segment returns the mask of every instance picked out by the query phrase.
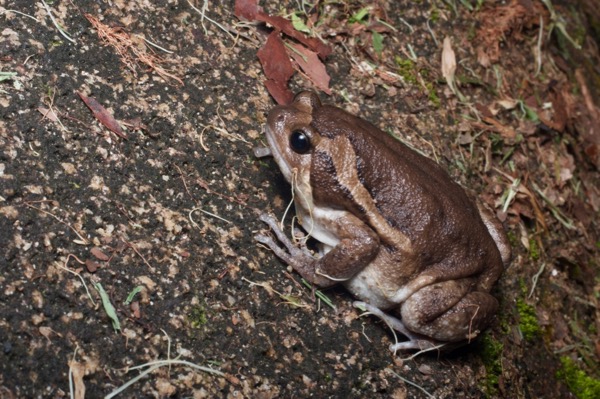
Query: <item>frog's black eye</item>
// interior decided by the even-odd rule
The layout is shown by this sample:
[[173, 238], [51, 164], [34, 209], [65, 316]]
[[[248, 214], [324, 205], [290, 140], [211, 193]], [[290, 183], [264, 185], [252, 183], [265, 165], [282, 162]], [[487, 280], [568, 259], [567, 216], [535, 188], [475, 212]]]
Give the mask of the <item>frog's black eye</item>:
[[309, 151], [311, 146], [310, 140], [308, 136], [304, 131], [300, 130], [294, 130], [290, 136], [290, 145], [292, 149], [299, 154], [303, 154]]

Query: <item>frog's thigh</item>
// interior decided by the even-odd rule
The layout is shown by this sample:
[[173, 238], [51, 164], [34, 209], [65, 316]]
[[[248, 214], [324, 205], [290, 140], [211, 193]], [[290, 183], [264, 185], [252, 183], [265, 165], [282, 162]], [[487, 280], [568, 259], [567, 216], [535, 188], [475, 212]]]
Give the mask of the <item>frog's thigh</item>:
[[463, 279], [437, 283], [424, 287], [408, 298], [401, 306], [402, 321], [409, 330], [425, 335], [439, 341], [450, 342], [464, 341], [474, 337], [487, 326], [498, 308], [498, 302], [494, 297], [485, 292], [471, 291], [473, 284], [472, 279]]

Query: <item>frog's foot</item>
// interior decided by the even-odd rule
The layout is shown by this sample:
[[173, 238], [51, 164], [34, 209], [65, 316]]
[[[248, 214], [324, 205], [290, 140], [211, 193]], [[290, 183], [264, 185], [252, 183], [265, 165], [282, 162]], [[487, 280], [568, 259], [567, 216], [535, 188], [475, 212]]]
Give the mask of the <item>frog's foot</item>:
[[407, 329], [400, 319], [397, 318], [385, 313], [378, 308], [365, 302], [355, 301], [352, 306], [368, 312], [365, 314], [373, 314], [385, 322], [389, 327], [405, 336], [409, 339], [408, 341], [400, 342], [390, 345], [390, 349], [392, 352], [414, 350], [426, 351], [440, 348], [445, 344], [431, 340], [412, 332]]
[[272, 215], [266, 214], [260, 214], [260, 220], [267, 224], [275, 235], [277, 239], [284, 247], [283, 249], [271, 236], [263, 234], [258, 234], [253, 238], [263, 244], [273, 251], [282, 261], [291, 266], [306, 279], [312, 283], [314, 283], [315, 266], [316, 260], [306, 248], [298, 248], [285, 234], [280, 227], [278, 222]]

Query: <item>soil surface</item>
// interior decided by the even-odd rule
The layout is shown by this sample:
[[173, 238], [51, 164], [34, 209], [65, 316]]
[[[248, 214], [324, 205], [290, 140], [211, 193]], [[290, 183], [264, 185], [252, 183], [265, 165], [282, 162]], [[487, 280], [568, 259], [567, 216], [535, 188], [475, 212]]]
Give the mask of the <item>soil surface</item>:
[[[266, 228], [257, 218], [264, 210], [282, 216], [291, 197], [290, 189], [272, 159], [256, 159], [252, 149], [266, 145], [262, 132], [266, 114], [275, 104], [264, 85], [265, 75], [256, 54], [272, 29], [263, 23], [242, 21], [234, 15], [234, 1], [46, 1], [0, 0], [0, 398], [101, 398], [123, 387], [116, 397], [152, 397], [549, 398], [591, 397], [599, 390], [600, 320], [599, 314], [600, 104], [599, 11], [592, 0], [575, 2], [507, 1], [432, 1], [322, 2], [316, 10], [293, 1], [262, 5], [268, 13], [291, 19], [292, 14], [334, 50], [323, 62], [331, 79], [331, 96], [320, 92], [321, 99], [360, 115], [443, 165], [453, 178], [495, 210], [512, 240], [513, 261], [493, 291], [502, 306], [491, 328], [476, 341], [450, 353], [394, 354], [387, 349], [395, 338], [384, 324], [352, 307], [352, 297], [340, 287], [321, 291], [334, 306], [327, 305], [272, 253], [257, 244], [252, 236]], [[315, 88], [307, 73], [297, 73], [289, 84], [293, 91]], [[173, 363], [141, 375], [140, 365], [172, 359]]]

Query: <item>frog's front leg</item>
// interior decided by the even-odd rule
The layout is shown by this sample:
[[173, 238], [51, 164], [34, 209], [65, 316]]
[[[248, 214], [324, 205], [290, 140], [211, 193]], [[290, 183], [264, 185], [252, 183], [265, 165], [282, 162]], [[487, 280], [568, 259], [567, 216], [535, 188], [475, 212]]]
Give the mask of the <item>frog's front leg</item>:
[[375, 232], [363, 224], [358, 219], [351, 215], [333, 220], [328, 220], [328, 227], [330, 231], [335, 231], [340, 240], [334, 247], [320, 258], [316, 258], [307, 250], [296, 247], [280, 228], [275, 218], [271, 215], [263, 214], [259, 218], [269, 226], [279, 241], [286, 249], [282, 248], [269, 236], [261, 234], [256, 235], [255, 239], [268, 247], [279, 257], [288, 264], [309, 282], [321, 287], [327, 287], [349, 279], [369, 264], [375, 257], [379, 250], [379, 240]]

